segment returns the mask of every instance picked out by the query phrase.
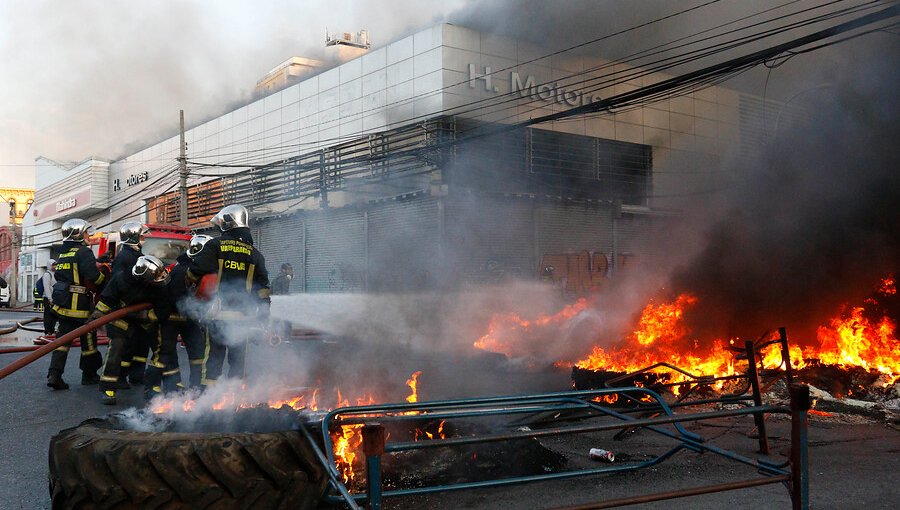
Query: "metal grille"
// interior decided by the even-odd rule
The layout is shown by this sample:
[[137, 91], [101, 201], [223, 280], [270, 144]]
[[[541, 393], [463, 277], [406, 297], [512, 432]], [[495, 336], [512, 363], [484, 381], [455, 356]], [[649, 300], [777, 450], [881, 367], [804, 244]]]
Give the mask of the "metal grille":
[[283, 263], [290, 263], [294, 269], [294, 278], [290, 287], [292, 292], [305, 291], [305, 242], [304, 238], [305, 232], [304, 221], [296, 215], [265, 219], [259, 222], [258, 226], [259, 232], [255, 238], [257, 245], [265, 256], [270, 279], [274, 279], [278, 274]]
[[336, 292], [365, 290], [366, 256], [365, 215], [361, 212], [351, 209], [339, 209], [319, 212], [307, 215], [305, 256], [306, 264], [306, 289], [311, 292]]
[[462, 277], [462, 281], [480, 283], [499, 283], [511, 278], [528, 278], [534, 275], [534, 227], [533, 216], [534, 200], [470, 195], [448, 199], [446, 203], [445, 221], [447, 266]]
[[372, 205], [368, 213], [368, 274], [369, 290], [383, 290], [400, 291], [432, 288], [440, 283], [437, 278], [443, 271], [440, 265], [439, 229], [437, 201], [431, 197], [420, 196], [406, 200], [394, 200]]

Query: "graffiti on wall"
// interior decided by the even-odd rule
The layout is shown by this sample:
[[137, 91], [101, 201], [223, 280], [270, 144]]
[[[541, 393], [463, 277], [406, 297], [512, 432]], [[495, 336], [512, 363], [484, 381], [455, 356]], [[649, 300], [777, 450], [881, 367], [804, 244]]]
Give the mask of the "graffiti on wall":
[[[584, 295], [601, 290], [608, 282], [610, 275], [610, 257], [603, 252], [583, 250], [577, 253], [555, 254], [543, 254], [538, 270], [538, 277], [543, 281], [551, 282], [559, 286], [564, 292], [579, 295]], [[633, 254], [618, 254], [616, 270], [621, 271], [633, 266], [636, 259]]]

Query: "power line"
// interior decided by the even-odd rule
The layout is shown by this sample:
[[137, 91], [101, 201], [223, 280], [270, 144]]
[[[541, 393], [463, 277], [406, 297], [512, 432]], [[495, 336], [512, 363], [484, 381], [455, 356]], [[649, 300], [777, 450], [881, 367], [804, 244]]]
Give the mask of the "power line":
[[[663, 48], [670, 46], [675, 42], [693, 38], [700, 34], [707, 33], [729, 25], [734, 24], [752, 17], [757, 17], [787, 6], [796, 2], [796, 0], [772, 8], [724, 23], [716, 27], [660, 45], [654, 48], [633, 54], [624, 61], [613, 62], [562, 78], [561, 81], [606, 67], [610, 67], [615, 64], [620, 63], [627, 63], [630, 61], [637, 61], [639, 57], [645, 57], [661, 53], [661, 51], [651, 52], [651, 50]], [[458, 115], [467, 113], [481, 109], [487, 110], [489, 108], [498, 106], [504, 103], [517, 102], [512, 108], [528, 108], [528, 105], [521, 105], [521, 98], [512, 97], [514, 93], [510, 92], [504, 94], [501, 98], [505, 96], [511, 98], [504, 101], [497, 101], [497, 97], [477, 100], [457, 107], [433, 114], [424, 115], [403, 120], [397, 122], [402, 124], [412, 122], [418, 119], [422, 119], [436, 115], [454, 113]], [[341, 137], [332, 139], [320, 140], [313, 142], [283, 145], [245, 151], [238, 151], [229, 153], [209, 154], [209, 151], [203, 154], [192, 157], [191, 160], [197, 164], [201, 164], [196, 160], [211, 157], [219, 157], [223, 155], [246, 155], [255, 154], [262, 155], [266, 153], [271, 153], [266, 156], [274, 158], [289, 153], [287, 149], [298, 147], [305, 145], [317, 145], [325, 142], [329, 140], [342, 140], [347, 138]], [[759, 25], [776, 22], [788, 17], [823, 8], [833, 4], [838, 3], [843, 0], [837, 0], [827, 4], [801, 10], [776, 19], [763, 21], [749, 26], [742, 27], [728, 32], [716, 34], [712, 36], [675, 47], [669, 49], [675, 49], [686, 46], [689, 44], [697, 44], [703, 41], [740, 31], [749, 29]], [[811, 23], [823, 21], [838, 15], [846, 15], [849, 11], [845, 10], [830, 13], [796, 23], [792, 25], [773, 30], [770, 34], [778, 33], [774, 31], [784, 31]], [[236, 164], [242, 158], [234, 158], [229, 162], [221, 162], [218, 164], [205, 164], [210, 166], [246, 168], [258, 166], [262, 163], [251, 161], [245, 161], [240, 164]], [[676, 62], [667, 66], [658, 66], [642, 72], [638, 76], [642, 76], [678, 65], [691, 62], [703, 57], [708, 57], [711, 53], [707, 53], [693, 58]], [[638, 27], [631, 27], [633, 28], [605, 36], [562, 50], [533, 59], [529, 62], [535, 61], [546, 58], [551, 55], [557, 54], [578, 47], [584, 46], [600, 40], [632, 30]], [[418, 96], [393, 103], [391, 104], [397, 104], [423, 98], [451, 87], [466, 83], [466, 81], [457, 83]], [[604, 79], [610, 75], [606, 75], [596, 78], [590, 78], [581, 82], [576, 82], [571, 85], [575, 85]], [[490, 74], [495, 74], [510, 69], [515, 66], [511, 66], [506, 68], [491, 72]], [[602, 83], [594, 88], [584, 90], [595, 91], [603, 89]], [[724, 47], [726, 43], [719, 43], [722, 48], [718, 51], [725, 51], [732, 48]], [[531, 108], [531, 112], [544, 106], [539, 104]], [[623, 80], [608, 81], [609, 86]], [[500, 111], [493, 111], [485, 115], [496, 115]], [[670, 60], [679, 58], [678, 55], [667, 58]], [[299, 131], [306, 128], [299, 128], [288, 133]], [[687, 11], [681, 11], [675, 14], [668, 17], [677, 15]], [[518, 115], [511, 115], [501, 120], [517, 116]], [[666, 18], [661, 18], [650, 23], [654, 23]], [[254, 141], [249, 136], [243, 141], [249, 140]], [[263, 138], [256, 138], [255, 140], [266, 139], [264, 135]], [[696, 7], [698, 8], [709, 4], [704, 4]], [[693, 51], [700, 52], [704, 49]], [[321, 125], [321, 123], [313, 126], [313, 127]], [[533, 101], [530, 103], [537, 103], [537, 101]], [[279, 135], [284, 136], [283, 132]], [[274, 130], [279, 128], [271, 128]], [[265, 135], [265, 131], [261, 134]]]

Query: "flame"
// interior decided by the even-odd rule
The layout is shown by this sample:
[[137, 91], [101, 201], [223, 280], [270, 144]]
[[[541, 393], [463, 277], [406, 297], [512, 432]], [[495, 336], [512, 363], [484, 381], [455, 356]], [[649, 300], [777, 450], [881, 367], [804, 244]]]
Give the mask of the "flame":
[[[632, 332], [619, 342], [594, 346], [588, 356], [573, 364], [584, 369], [629, 373], [660, 363], [667, 363], [697, 375], [720, 377], [745, 372], [746, 361], [735, 361], [735, 352], [743, 349], [746, 340], [717, 338], [701, 344], [686, 325], [685, 316], [700, 300], [690, 293], [683, 293], [670, 302], [651, 302], [645, 306]], [[817, 359], [826, 364], [861, 367], [888, 375], [894, 381], [900, 378], [900, 346], [896, 334], [896, 321], [885, 312], [889, 307], [879, 304], [885, 298], [897, 299], [896, 279], [890, 274], [877, 283], [873, 296], [863, 301], [863, 306], [846, 307], [817, 329], [818, 345], [788, 345], [789, 356], [793, 369], [805, 368], [808, 359]], [[588, 301], [583, 298], [554, 314], [543, 315], [533, 320], [526, 320], [512, 313], [497, 314], [492, 319], [486, 334], [473, 343], [476, 348], [499, 352], [514, 358], [522, 352], [521, 341], [535, 336], [535, 328], [546, 325], [563, 326], [590, 306]], [[775, 341], [759, 353], [764, 368], [784, 367], [780, 343]], [[667, 372], [667, 382], [678, 383], [690, 378], [661, 366], [656, 372]], [[557, 361], [556, 366], [572, 366], [571, 362]], [[674, 386], [671, 390], [677, 395], [685, 389]]]
[[417, 378], [423, 373], [420, 371], [415, 371], [411, 376], [406, 382], [407, 386], [409, 386], [411, 393], [405, 400], [409, 403], [415, 403], [418, 401], [417, 386]]
[[[696, 375], [707, 375], [724, 376], [734, 372], [734, 352], [727, 348], [728, 343], [720, 339], [714, 340], [709, 348], [701, 348], [698, 341], [690, 337], [689, 332], [684, 324], [684, 313], [700, 300], [691, 294], [685, 293], [678, 296], [673, 302], [656, 304], [652, 302], [644, 308], [638, 322], [638, 327], [621, 342], [605, 349], [600, 346], [594, 346], [591, 355], [575, 364], [578, 368], [622, 372], [626, 373], [636, 371], [657, 363], [664, 362], [684, 369]], [[686, 376], [673, 372], [671, 382], [687, 380]]]
[[659, 338], [683, 337], [687, 332], [681, 323], [685, 308], [692, 306], [697, 302], [697, 298], [689, 294], [681, 294], [674, 303], [669, 304], [663, 303], [655, 307], [652, 303], [647, 305], [643, 312], [639, 322], [639, 329], [633, 333], [638, 345], [647, 346], [654, 344]]
[[341, 474], [344, 484], [348, 483], [355, 478], [354, 463], [357, 458], [362, 442], [362, 437], [361, 430], [364, 424], [354, 424], [352, 425], [341, 425], [340, 430], [336, 432], [332, 433], [333, 449], [336, 467]]
[[520, 345], [523, 340], [533, 335], [541, 328], [565, 323], [590, 307], [590, 302], [585, 298], [579, 298], [576, 302], [565, 306], [561, 311], [551, 315], [541, 315], [532, 320], [527, 320], [514, 313], [497, 314], [492, 317], [486, 334], [474, 342], [474, 347], [487, 351], [503, 353], [512, 356], [519, 356], [523, 354], [523, 350]]
[[426, 425], [424, 430], [419, 428], [415, 428], [413, 440], [418, 441], [426, 439], [428, 440], [432, 440], [436, 437], [440, 439], [445, 439], [444, 427], [446, 419], [439, 422], [439, 423], [434, 432], [430, 432], [429, 428], [434, 429], [433, 423]]
[[[320, 388], [308, 389], [287, 397], [283, 395], [259, 401], [252, 400], [245, 385], [238, 390], [224, 392], [216, 401], [199, 399], [205, 410], [223, 411], [264, 406], [277, 409], [287, 406], [295, 410], [303, 410], [318, 411], [322, 400], [322, 392]], [[356, 475], [361, 460], [362, 424], [339, 425], [331, 434], [335, 464], [345, 483], [352, 481]], [[170, 414], [179, 409], [185, 413], [202, 412], [198, 405], [198, 399], [186, 398], [182, 401], [174, 398], [158, 398], [151, 401], [149, 411], [158, 414]], [[357, 406], [371, 405], [378, 402], [373, 394], [367, 394], [350, 398], [338, 388], [334, 388], [333, 404], [328, 409], [351, 406], [351, 401]], [[413, 397], [416, 396], [415, 381], [422, 372], [417, 370], [410, 379], [413, 383]], [[438, 434], [443, 434], [443, 423], [438, 430]]]
[[864, 315], [865, 311], [864, 307], [852, 307], [849, 312], [832, 319], [827, 326], [819, 326], [817, 333], [820, 346], [817, 352], [812, 352], [810, 357], [816, 357], [824, 364], [857, 366], [878, 371], [885, 374], [900, 375], [900, 343], [895, 335], [896, 325], [889, 317], [882, 317], [874, 321], [867, 319]]

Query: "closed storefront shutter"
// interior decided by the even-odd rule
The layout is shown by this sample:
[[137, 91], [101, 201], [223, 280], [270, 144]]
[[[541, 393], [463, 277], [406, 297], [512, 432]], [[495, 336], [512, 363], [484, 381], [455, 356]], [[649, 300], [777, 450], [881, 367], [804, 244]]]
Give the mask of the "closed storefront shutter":
[[537, 223], [537, 251], [539, 255], [565, 253], [577, 253], [584, 250], [611, 252], [613, 242], [612, 217], [612, 209], [608, 206], [565, 205], [560, 203], [545, 202], [540, 204], [536, 215]]
[[476, 195], [462, 195], [446, 199], [445, 220], [447, 266], [452, 268], [462, 282], [483, 283], [498, 283], [513, 278], [533, 278], [537, 263], [534, 259], [534, 225], [533, 218], [534, 200], [529, 198], [509, 197], [487, 197]]
[[542, 202], [537, 210], [536, 221], [538, 264], [538, 276], [543, 280], [552, 280], [567, 292], [578, 295], [584, 295], [604, 286], [608, 281], [610, 265], [614, 248], [612, 207], [607, 205], [567, 205], [556, 202]]
[[395, 200], [374, 204], [368, 208], [368, 274], [369, 291], [397, 291], [429, 289], [439, 285], [440, 262], [438, 209], [437, 200], [432, 197], [420, 197], [407, 200]]
[[363, 290], [365, 283], [365, 213], [355, 209], [337, 209], [322, 211], [307, 215], [306, 228], [306, 289], [310, 292], [342, 292]]
[[295, 215], [264, 219], [259, 222], [258, 233], [254, 234], [255, 243], [265, 258], [270, 281], [277, 277], [282, 263], [289, 263], [294, 269], [294, 279], [291, 284], [291, 292], [300, 292], [304, 290], [303, 286], [304, 248], [304, 223], [301, 215]]
[[674, 222], [678, 221], [678, 217], [646, 214], [629, 214], [625, 213], [616, 222], [616, 250], [618, 254], [617, 270], [621, 272], [635, 267], [645, 261], [650, 250], [654, 249], [653, 241], [665, 232], [672, 232], [671, 228]]

